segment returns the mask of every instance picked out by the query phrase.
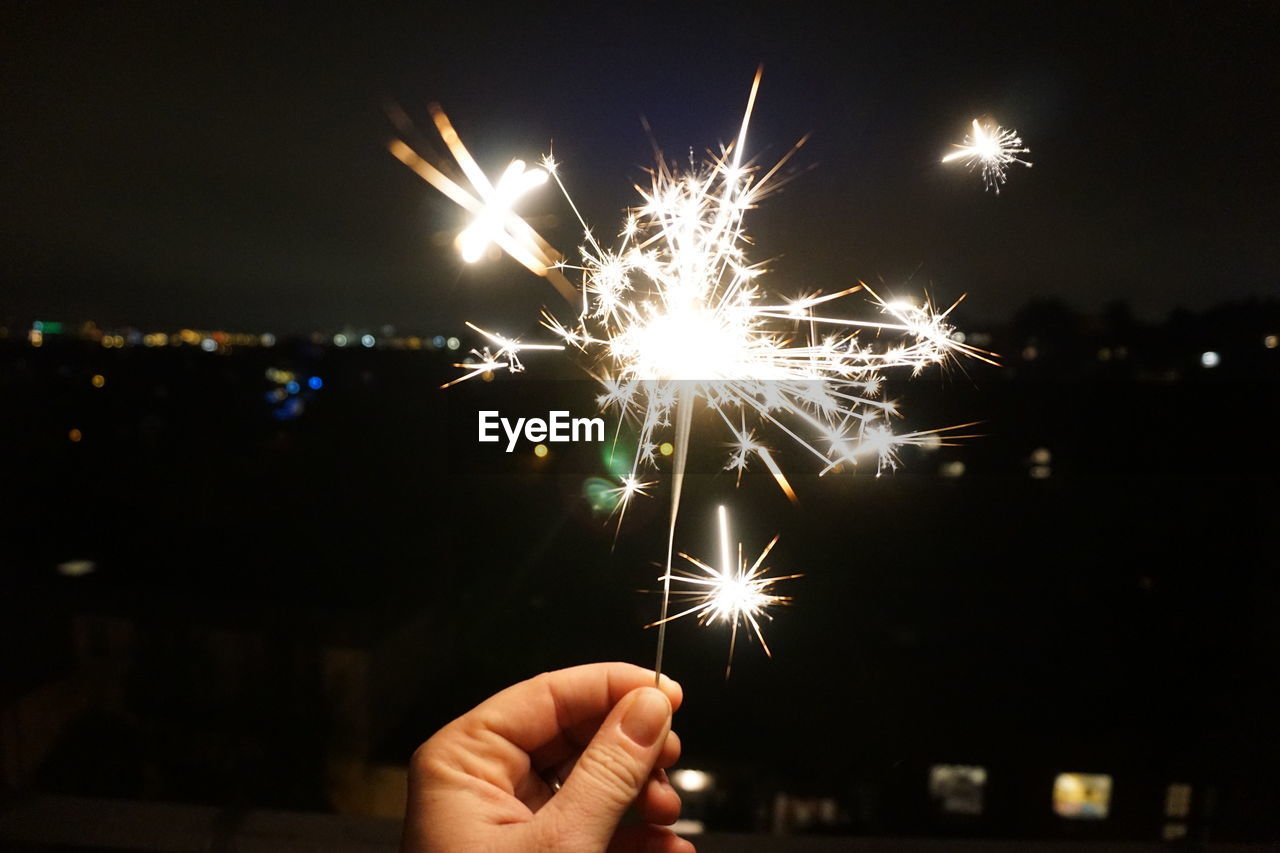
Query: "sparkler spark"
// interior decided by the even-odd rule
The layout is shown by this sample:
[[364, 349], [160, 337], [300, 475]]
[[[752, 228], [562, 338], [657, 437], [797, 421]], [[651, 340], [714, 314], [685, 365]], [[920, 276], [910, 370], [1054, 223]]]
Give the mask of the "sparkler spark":
[[976, 118], [972, 122], [972, 132], [966, 135], [963, 143], [953, 145], [956, 149], [942, 158], [943, 163], [959, 160], [972, 170], [980, 166], [985, 185], [998, 195], [1001, 187], [1006, 181], [1008, 167], [1015, 162], [1029, 167], [1033, 166], [1031, 162], [1022, 159], [1017, 155], [1029, 153], [1030, 149], [1026, 148], [1015, 130], [1003, 128], [991, 122], [981, 123]]
[[653, 627], [687, 616], [695, 616], [700, 624], [728, 623], [732, 627], [726, 677], [730, 672], [739, 627], [751, 629], [767, 655], [772, 655], [763, 635], [761, 620], [772, 618], [768, 611], [771, 606], [790, 604], [792, 598], [771, 592], [773, 586], [782, 581], [802, 577], [798, 574], [769, 577], [763, 563], [780, 538], [775, 536], [748, 568], [743, 556], [741, 542], [735, 550], [731, 547], [727, 509], [719, 505], [718, 511], [720, 553], [719, 568], [682, 552], [679, 556], [697, 568], [698, 573], [685, 570], [669, 571], [661, 578], [666, 584], [672, 581], [689, 585], [690, 589], [674, 590], [670, 594], [692, 605], [645, 627]]
[[[767, 171], [744, 159], [747, 134], [761, 75], [757, 70], [736, 140], [695, 168], [679, 170], [659, 154], [648, 188], [637, 187], [642, 203], [629, 211], [615, 247], [603, 247], [579, 213], [562, 181], [560, 165], [546, 156], [539, 171], [556, 182], [582, 226], [581, 264], [571, 264], [510, 209], [512, 200], [533, 181], [518, 160], [507, 169], [507, 191], [497, 192], [476, 165], [439, 107], [431, 111], [438, 132], [475, 191], [468, 191], [397, 139], [391, 152], [484, 224], [475, 239], [491, 240], [533, 272], [550, 280], [578, 313], [567, 323], [544, 310], [544, 324], [564, 345], [581, 353], [587, 371], [602, 384], [601, 405], [638, 424], [637, 450], [617, 492], [619, 525], [632, 498], [647, 494], [643, 473], [659, 465], [654, 449], [669, 442], [674, 447], [666, 568], [656, 670], [661, 671], [675, 535], [695, 405], [704, 405], [716, 413], [734, 439], [727, 468], [740, 474], [757, 457], [790, 499], [797, 499], [773, 453], [746, 424], [777, 429], [819, 462], [821, 473], [873, 459], [877, 474], [898, 464], [897, 450], [906, 445], [938, 442], [943, 430], [898, 434], [891, 429], [899, 409], [884, 393], [884, 371], [901, 368], [915, 375], [960, 353], [990, 361], [992, 354], [957, 341], [946, 310], [905, 300], [884, 300], [864, 283], [833, 293], [815, 292], [788, 299], [768, 294], [759, 283], [766, 268], [748, 259], [744, 216], [775, 188], [775, 180], [804, 138]], [[475, 352], [481, 363], [458, 365], [468, 371], [454, 383], [496, 370], [522, 371], [521, 350], [557, 348], [546, 344], [524, 344], [471, 326], [498, 348]], [[875, 314], [861, 320], [829, 313], [834, 303], [860, 291], [867, 295]], [[580, 275], [580, 285], [569, 284], [567, 269]]]

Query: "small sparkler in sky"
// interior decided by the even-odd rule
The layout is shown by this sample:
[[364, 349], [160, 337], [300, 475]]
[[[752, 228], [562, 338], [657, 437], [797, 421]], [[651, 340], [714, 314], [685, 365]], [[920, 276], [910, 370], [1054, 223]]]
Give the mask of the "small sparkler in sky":
[[993, 122], [980, 123], [976, 118], [972, 122], [972, 132], [966, 136], [963, 142], [954, 145], [955, 150], [942, 158], [943, 163], [960, 160], [972, 170], [980, 166], [984, 184], [998, 195], [1001, 187], [1006, 181], [1008, 167], [1015, 162], [1029, 167], [1033, 166], [1031, 162], [1022, 159], [1017, 155], [1029, 153], [1030, 149], [1026, 148], [1015, 130], [1003, 128]]
[[780, 538], [776, 535], [748, 567], [744, 559], [741, 543], [732, 544], [727, 511], [724, 506], [718, 506], [718, 517], [720, 559], [718, 568], [705, 561], [682, 552], [678, 555], [699, 570], [694, 572], [683, 570], [669, 571], [660, 580], [684, 584], [689, 588], [670, 591], [671, 595], [691, 606], [646, 627], [663, 624], [685, 616], [695, 616], [701, 625], [727, 623], [732, 627], [726, 676], [730, 673], [739, 627], [750, 629], [759, 640], [766, 654], [772, 656], [763, 634], [760, 620], [773, 618], [767, 611], [772, 606], [789, 604], [792, 598], [772, 593], [773, 586], [781, 581], [797, 578], [803, 575], [768, 576], [764, 561]]

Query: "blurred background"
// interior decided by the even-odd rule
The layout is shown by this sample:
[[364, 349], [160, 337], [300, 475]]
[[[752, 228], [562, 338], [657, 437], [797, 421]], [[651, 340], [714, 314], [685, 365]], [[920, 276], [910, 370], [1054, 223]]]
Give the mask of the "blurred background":
[[[511, 455], [473, 443], [477, 409], [594, 411], [594, 389], [569, 357], [528, 357], [525, 375], [488, 377], [440, 391], [478, 340], [463, 320], [534, 338], [552, 290], [505, 258], [466, 267], [451, 246], [463, 216], [385, 152], [388, 104], [425, 124], [425, 102], [441, 99], [486, 170], [553, 149], [586, 219], [611, 234], [653, 155], [639, 116], [671, 156], [696, 155], [735, 132], [755, 63], [767, 65], [752, 137], [767, 161], [813, 130], [784, 191], [748, 220], [773, 286], [788, 294], [872, 281], [880, 292], [968, 299], [951, 315], [967, 342], [1001, 354], [1000, 367], [973, 361], [890, 384], [913, 430], [979, 421], [960, 445], [906, 448], [898, 471], [844, 470], [819, 478], [796, 453], [782, 455], [801, 502], [792, 506], [765, 473], [726, 473], [718, 436], [692, 448], [681, 548], [710, 553], [714, 505], [726, 502], [748, 553], [781, 536], [769, 564], [800, 577], [765, 632], [774, 656], [741, 642], [726, 680], [727, 631], [678, 622], [669, 631], [666, 670], [683, 683], [682, 827], [706, 850], [1266, 848], [1280, 837], [1276, 531], [1280, 357], [1275, 134], [1262, 120], [1278, 95], [1269, 4], [1131, 11], [1049, 6], [1032, 15], [979, 4], [938, 17], [913, 9], [580, 12], [567, 7], [500, 15], [434, 6], [344, 12], [13, 4], [3, 11], [6, 133], [0, 136], [3, 272], [0, 287], [0, 441], [6, 492], [0, 525], [0, 837], [16, 850], [387, 849], [397, 838], [409, 754], [438, 727], [503, 687], [544, 670], [610, 658], [651, 666], [668, 493], [664, 484], [614, 526], [604, 484], [616, 475], [599, 445], [519, 445]], [[976, 114], [1018, 128], [1033, 152], [998, 197], [937, 161]], [[548, 192], [529, 201], [529, 219], [564, 251], [582, 238], [564, 202]]]

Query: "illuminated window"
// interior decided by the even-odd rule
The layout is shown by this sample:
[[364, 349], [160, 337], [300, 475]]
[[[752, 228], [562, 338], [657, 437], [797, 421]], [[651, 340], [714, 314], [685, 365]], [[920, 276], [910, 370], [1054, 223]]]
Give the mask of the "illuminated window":
[[983, 810], [983, 792], [987, 776], [985, 768], [980, 766], [962, 765], [935, 765], [930, 769], [929, 782], [929, 794], [942, 812], [954, 814], [979, 815]]
[[1192, 793], [1192, 785], [1183, 783], [1174, 783], [1167, 786], [1165, 805], [1165, 816], [1173, 818], [1184, 818], [1189, 817]]
[[1104, 774], [1072, 773], [1062, 773], [1057, 776], [1053, 790], [1053, 809], [1060, 816], [1075, 819], [1104, 819], [1108, 816], [1112, 787], [1112, 776]]

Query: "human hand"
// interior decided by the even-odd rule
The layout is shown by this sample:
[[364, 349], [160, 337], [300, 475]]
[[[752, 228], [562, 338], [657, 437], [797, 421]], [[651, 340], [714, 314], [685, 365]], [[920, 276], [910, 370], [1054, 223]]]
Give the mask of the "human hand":
[[[680, 756], [679, 738], [670, 730], [672, 713], [683, 700], [680, 685], [664, 676], [655, 690], [653, 671], [622, 663], [597, 663], [546, 673], [505, 689], [441, 729], [415, 752], [409, 768], [409, 786], [402, 853], [551, 853], [694, 853], [693, 845], [666, 828], [679, 816], [680, 799], [664, 773]], [[645, 824], [617, 827], [633, 802]], [[556, 792], [547, 780], [564, 780]]]

